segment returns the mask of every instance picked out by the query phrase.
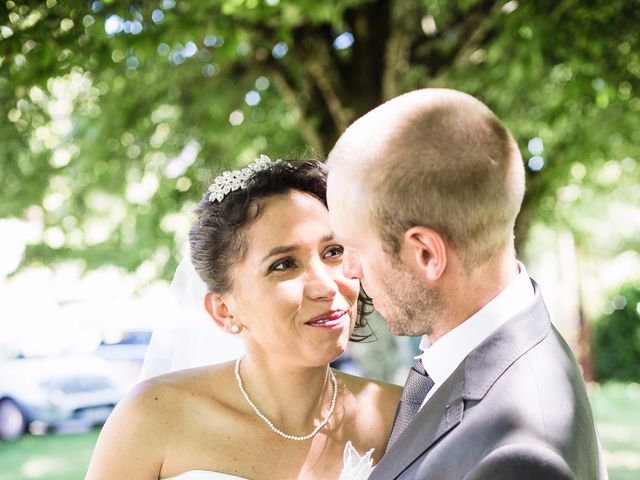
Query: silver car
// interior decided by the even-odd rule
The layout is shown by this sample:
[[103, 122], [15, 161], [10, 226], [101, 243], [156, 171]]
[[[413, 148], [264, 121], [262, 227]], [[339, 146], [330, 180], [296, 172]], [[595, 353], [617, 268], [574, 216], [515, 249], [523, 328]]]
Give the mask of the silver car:
[[115, 405], [123, 395], [125, 389], [120, 383], [111, 365], [99, 357], [87, 355], [71, 355], [55, 357], [0, 359], [0, 439], [7, 440], [18, 438], [26, 432], [41, 433], [51, 428], [55, 428], [70, 424], [80, 424], [90, 426], [104, 423]]

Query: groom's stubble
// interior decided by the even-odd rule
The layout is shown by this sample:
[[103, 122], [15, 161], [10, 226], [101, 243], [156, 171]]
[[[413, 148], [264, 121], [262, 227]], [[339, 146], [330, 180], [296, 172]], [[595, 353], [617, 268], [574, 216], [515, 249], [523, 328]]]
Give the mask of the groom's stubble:
[[385, 311], [381, 312], [386, 321], [389, 330], [395, 335], [412, 336], [431, 335], [435, 324], [440, 321], [445, 308], [444, 298], [440, 287], [428, 285], [421, 281], [400, 261], [395, 263], [395, 268], [390, 269], [385, 282], [384, 303]]

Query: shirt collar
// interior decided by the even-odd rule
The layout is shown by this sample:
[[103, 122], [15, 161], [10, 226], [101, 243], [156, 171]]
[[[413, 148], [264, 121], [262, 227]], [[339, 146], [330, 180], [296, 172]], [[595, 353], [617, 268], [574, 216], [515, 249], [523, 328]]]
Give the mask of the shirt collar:
[[509, 285], [494, 298], [477, 312], [452, 330], [441, 337], [433, 344], [426, 335], [421, 338], [420, 349], [424, 352], [415, 358], [421, 358], [426, 371], [436, 384], [429, 393], [429, 398], [439, 385], [447, 379], [470, 352], [478, 346], [497, 329], [534, 301], [534, 290], [525, 267], [522, 263], [518, 262], [519, 274]]

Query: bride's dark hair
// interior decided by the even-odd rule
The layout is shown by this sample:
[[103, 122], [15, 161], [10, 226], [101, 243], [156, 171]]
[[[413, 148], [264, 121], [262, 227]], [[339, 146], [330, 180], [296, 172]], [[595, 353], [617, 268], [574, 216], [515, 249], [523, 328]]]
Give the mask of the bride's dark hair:
[[[209, 291], [221, 294], [229, 292], [232, 287], [231, 271], [233, 266], [244, 258], [247, 252], [246, 231], [260, 216], [263, 211], [265, 200], [272, 196], [297, 190], [314, 196], [326, 206], [326, 184], [327, 174], [325, 166], [321, 162], [315, 160], [276, 162], [252, 174], [246, 181], [246, 187], [227, 193], [221, 201], [209, 202], [209, 191], [205, 195], [195, 211], [197, 218], [189, 234], [192, 263]], [[367, 315], [373, 311], [372, 301], [361, 288], [358, 301], [358, 317], [355, 324], [356, 330], [367, 326]], [[359, 341], [369, 338], [368, 334], [353, 333], [351, 340]]]

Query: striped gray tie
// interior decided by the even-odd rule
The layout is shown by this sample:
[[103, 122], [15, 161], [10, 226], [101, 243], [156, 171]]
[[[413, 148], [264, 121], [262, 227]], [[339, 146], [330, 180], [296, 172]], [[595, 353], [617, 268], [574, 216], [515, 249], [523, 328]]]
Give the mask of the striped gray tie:
[[392, 430], [387, 448], [389, 448], [406, 428], [413, 419], [419, 410], [427, 394], [434, 384], [433, 380], [429, 376], [426, 372], [422, 364], [421, 359], [417, 359], [410, 371], [401, 396]]

